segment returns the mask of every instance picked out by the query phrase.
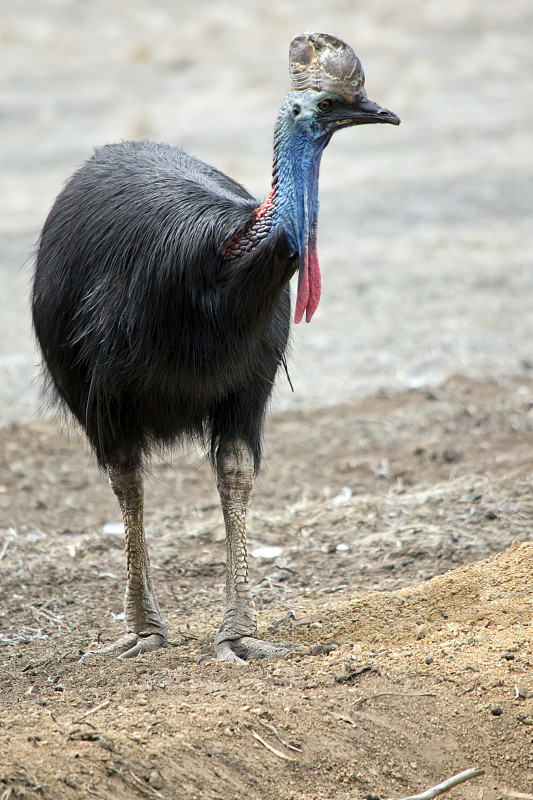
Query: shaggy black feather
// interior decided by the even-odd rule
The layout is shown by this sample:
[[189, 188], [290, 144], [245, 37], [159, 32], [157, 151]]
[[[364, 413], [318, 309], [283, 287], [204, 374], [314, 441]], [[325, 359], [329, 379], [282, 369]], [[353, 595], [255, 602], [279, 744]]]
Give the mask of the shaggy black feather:
[[225, 263], [221, 254], [228, 238], [252, 223], [258, 203], [241, 185], [209, 166], [170, 146], [146, 142], [129, 142], [101, 147], [72, 177], [58, 197], [42, 230], [36, 263], [32, 303], [34, 328], [44, 356], [46, 378], [55, 398], [67, 406], [85, 430], [102, 468], [115, 467], [126, 461], [138, 465], [154, 448], [167, 447], [183, 436], [209, 441], [213, 455], [220, 440], [242, 438], [254, 451], [256, 470], [260, 463], [262, 426], [266, 405], [287, 344], [290, 319], [289, 279], [297, 268], [297, 256], [292, 252], [283, 228], [277, 227], [245, 257]]

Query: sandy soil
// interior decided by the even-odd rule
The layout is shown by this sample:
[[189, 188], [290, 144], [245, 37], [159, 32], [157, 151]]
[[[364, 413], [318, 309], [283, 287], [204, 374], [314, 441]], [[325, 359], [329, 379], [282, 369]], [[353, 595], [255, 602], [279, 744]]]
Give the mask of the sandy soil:
[[[78, 663], [79, 655], [94, 643], [111, 641], [119, 635], [124, 566], [121, 536], [105, 525], [119, 521], [114, 497], [74, 435], [68, 440], [53, 421], [10, 425], [0, 431], [2, 528], [0, 541], [2, 714], [0, 725], [0, 792], [2, 797], [87, 798], [303, 798], [401, 797], [429, 787], [467, 767], [482, 766], [486, 774], [449, 795], [464, 798], [530, 797], [533, 792], [533, 684], [532, 680], [533, 492], [533, 382], [522, 378], [499, 382], [477, 382], [457, 376], [435, 390], [378, 395], [360, 403], [309, 413], [283, 413], [271, 418], [267, 442], [268, 464], [257, 486], [250, 521], [251, 576], [264, 637], [301, 644], [282, 661], [223, 666], [213, 659], [212, 638], [223, 607], [224, 557], [223, 525], [210, 468], [195, 455], [154, 463], [147, 489], [147, 525], [160, 602], [171, 632], [169, 648], [138, 660]], [[264, 547], [279, 548], [268, 557], [260, 557]]]

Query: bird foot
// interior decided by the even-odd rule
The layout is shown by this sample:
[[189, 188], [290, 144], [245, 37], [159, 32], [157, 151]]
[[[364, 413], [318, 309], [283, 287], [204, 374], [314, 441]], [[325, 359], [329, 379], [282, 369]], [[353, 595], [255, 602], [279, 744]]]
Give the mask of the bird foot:
[[167, 645], [167, 637], [166, 633], [156, 633], [144, 636], [134, 633], [127, 633], [112, 644], [97, 650], [92, 650], [88, 651], [81, 656], [78, 663], [95, 658], [111, 655], [115, 655], [120, 659], [133, 658], [144, 653], [154, 651]]
[[215, 649], [217, 660], [238, 663], [245, 663], [250, 660], [260, 658], [279, 659], [286, 655], [290, 649], [299, 646], [292, 644], [275, 644], [267, 642], [251, 636], [243, 636], [236, 639], [224, 639], [220, 641], [215, 641]]

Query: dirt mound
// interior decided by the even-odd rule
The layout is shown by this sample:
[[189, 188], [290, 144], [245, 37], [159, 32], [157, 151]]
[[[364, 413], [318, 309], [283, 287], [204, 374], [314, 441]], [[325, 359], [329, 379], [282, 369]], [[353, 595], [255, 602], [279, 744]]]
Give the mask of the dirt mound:
[[301, 644], [282, 661], [229, 666], [214, 661], [211, 640], [223, 607], [224, 569], [223, 526], [211, 472], [197, 457], [153, 464], [147, 488], [148, 535], [161, 607], [170, 628], [170, 647], [139, 660], [78, 663], [79, 654], [96, 641], [111, 641], [120, 633], [124, 565], [115, 499], [75, 437], [65, 438], [54, 421], [0, 429], [1, 576], [0, 647], [2, 682], [0, 733], [0, 797], [87, 798], [297, 798], [400, 797], [420, 791], [469, 766], [482, 766], [487, 773], [447, 796], [490, 799], [533, 795], [533, 698], [532, 661], [533, 546], [531, 470], [533, 463], [533, 383], [524, 379], [480, 383], [456, 377], [436, 391], [381, 395], [356, 404], [309, 414], [282, 414], [270, 420], [266, 468], [256, 489], [250, 523], [251, 572], [263, 636]]

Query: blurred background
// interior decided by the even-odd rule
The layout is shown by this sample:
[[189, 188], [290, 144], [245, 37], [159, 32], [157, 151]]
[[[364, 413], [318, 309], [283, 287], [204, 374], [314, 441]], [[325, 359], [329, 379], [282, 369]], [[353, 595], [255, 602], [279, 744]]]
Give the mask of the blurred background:
[[337, 133], [322, 160], [319, 253], [323, 276], [323, 300], [311, 324], [294, 326], [290, 368], [295, 394], [280, 375], [274, 408], [306, 408], [343, 402], [381, 389], [432, 386], [454, 372], [495, 377], [533, 371], [533, 141], [533, 5], [530, 0], [327, 0], [269, 0], [268, 4], [244, 0], [122, 0], [3, 0], [0, 24], [0, 423], [39, 415], [37, 361], [29, 323], [28, 295], [33, 253], [43, 221], [62, 184], [97, 145], [129, 138], [149, 138], [177, 145], [235, 177], [262, 200], [270, 189], [273, 123], [288, 87], [288, 44], [294, 34], [307, 29], [336, 34], [352, 45], [364, 64], [369, 95], [401, 116], [402, 127], [370, 126]]

